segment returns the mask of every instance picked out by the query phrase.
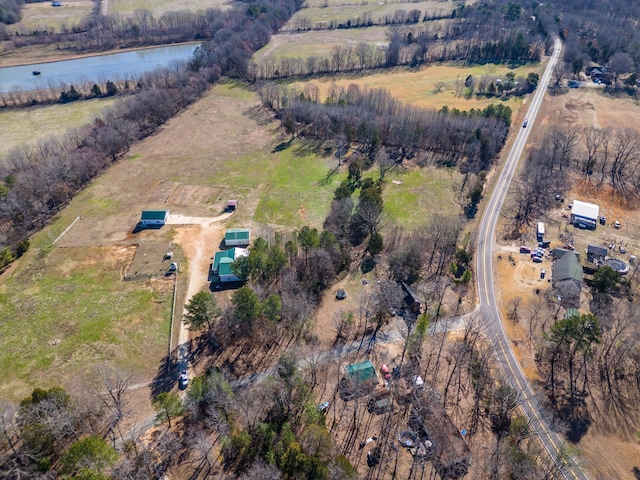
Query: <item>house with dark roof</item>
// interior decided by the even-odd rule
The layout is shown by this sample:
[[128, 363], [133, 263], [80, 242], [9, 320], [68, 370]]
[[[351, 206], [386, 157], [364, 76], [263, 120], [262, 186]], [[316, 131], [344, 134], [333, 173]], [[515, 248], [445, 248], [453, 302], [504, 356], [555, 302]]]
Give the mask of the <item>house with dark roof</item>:
[[459, 479], [465, 477], [472, 462], [471, 451], [462, 435], [442, 405], [441, 396], [430, 389], [422, 398], [414, 400], [409, 419], [409, 427], [419, 436], [419, 442], [429, 446], [427, 455], [441, 479]]
[[139, 225], [143, 227], [150, 226], [160, 226], [164, 225], [167, 221], [169, 216], [169, 210], [143, 210], [141, 216]]
[[416, 291], [410, 286], [407, 283], [403, 282], [401, 284], [403, 291], [405, 294], [404, 301], [407, 306], [412, 313], [419, 314], [422, 308], [422, 301]]
[[240, 257], [248, 256], [249, 252], [245, 249], [236, 247], [231, 249], [216, 252], [212, 266], [214, 275], [218, 275], [220, 279], [220, 282], [233, 282], [244, 281], [233, 270], [232, 264]]
[[591, 263], [598, 264], [604, 261], [608, 254], [608, 251], [606, 247], [603, 247], [589, 244], [587, 250], [587, 260]]

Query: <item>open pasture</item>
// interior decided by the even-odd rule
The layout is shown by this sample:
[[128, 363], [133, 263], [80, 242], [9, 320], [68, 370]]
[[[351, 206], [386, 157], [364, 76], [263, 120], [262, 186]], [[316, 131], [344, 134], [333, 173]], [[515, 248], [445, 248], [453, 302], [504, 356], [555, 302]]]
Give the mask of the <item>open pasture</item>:
[[136, 10], [146, 10], [151, 12], [155, 18], [159, 18], [163, 13], [171, 11], [189, 10], [193, 12], [210, 8], [228, 9], [234, 7], [234, 2], [230, 0], [155, 0], [151, 2], [143, 0], [102, 0], [109, 2], [108, 9], [108, 13], [111, 15], [119, 14], [125, 16], [133, 16]]
[[332, 47], [339, 45], [350, 45], [354, 47], [361, 42], [373, 45], [386, 45], [388, 41], [387, 37], [388, 27], [367, 27], [369, 28], [325, 30], [285, 33], [281, 33], [273, 36], [270, 43], [254, 54], [253, 58], [256, 64], [270, 56], [296, 58], [306, 58], [312, 56], [324, 58], [329, 57]]
[[51, 2], [31, 3], [25, 4], [22, 9], [22, 13], [23, 17], [21, 21], [9, 27], [9, 31], [28, 34], [35, 30], [44, 30], [58, 33], [70, 30], [91, 14], [93, 8], [94, 2], [86, 0], [65, 0], [62, 6], [57, 7], [53, 7]]
[[134, 255], [135, 247], [55, 248], [47, 255], [29, 255], [18, 268], [16, 274], [0, 286], [0, 396], [19, 400], [35, 386], [46, 387], [58, 385], [72, 387], [82, 379], [92, 366], [104, 362], [114, 362], [140, 375], [147, 374], [151, 365], [155, 369], [167, 348], [173, 282], [158, 281], [150, 283], [122, 282], [121, 274]]
[[38, 106], [0, 111], [0, 128], [3, 140], [0, 144], [0, 159], [15, 147], [24, 144], [33, 144], [39, 140], [54, 136], [58, 137], [69, 129], [91, 123], [95, 118], [99, 117], [103, 109], [114, 104], [117, 100], [113, 98], [103, 98], [65, 104], [55, 104], [44, 106]]
[[290, 20], [285, 28], [290, 28], [299, 23], [303, 19], [312, 26], [333, 23], [338, 24], [349, 20], [362, 19], [369, 19], [375, 23], [387, 16], [391, 17], [397, 12], [401, 10], [408, 12], [412, 10], [417, 10], [421, 11], [420, 20], [426, 15], [431, 16], [445, 16], [450, 14], [454, 7], [452, 1], [436, 1], [432, 0], [413, 2], [363, 1], [359, 3], [347, 3], [343, 1], [334, 1], [312, 0], [305, 3], [306, 8], [299, 10]]
[[393, 96], [408, 103], [421, 107], [439, 109], [445, 106], [462, 110], [468, 110], [472, 108], [483, 108], [491, 104], [504, 103], [512, 108], [515, 117], [522, 103], [522, 99], [513, 97], [508, 100], [502, 100], [493, 97], [487, 98], [473, 95], [468, 98], [463, 95], [465, 78], [471, 74], [476, 81], [481, 81], [484, 77], [491, 78], [504, 78], [508, 72], [514, 72], [517, 78], [526, 76], [528, 72], [541, 70], [538, 65], [527, 66], [511, 69], [506, 66], [489, 64], [478, 66], [462, 66], [445, 64], [424, 67], [416, 70], [399, 69], [395, 71], [386, 71], [372, 75], [350, 76], [346, 75], [337, 78], [324, 78], [292, 83], [292, 86], [302, 91], [306, 82], [317, 86], [320, 90], [320, 99], [326, 99], [329, 88], [333, 85], [346, 88], [352, 83], [364, 88], [383, 88], [392, 92]]

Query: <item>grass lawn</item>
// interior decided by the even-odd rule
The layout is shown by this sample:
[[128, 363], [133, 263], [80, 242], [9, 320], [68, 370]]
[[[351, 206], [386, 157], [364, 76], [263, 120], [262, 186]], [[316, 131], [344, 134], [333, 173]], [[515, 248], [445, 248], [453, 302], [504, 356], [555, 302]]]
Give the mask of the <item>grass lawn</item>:
[[126, 16], [132, 16], [137, 9], [151, 11], [155, 18], [159, 18], [164, 13], [170, 11], [188, 10], [192, 11], [203, 10], [210, 8], [216, 8], [225, 9], [232, 8], [235, 3], [231, 0], [158, 0], [151, 2], [144, 0], [109, 0], [109, 15], [119, 14]]
[[383, 193], [384, 207], [384, 212], [389, 216], [392, 223], [409, 229], [422, 226], [428, 223], [430, 217], [437, 213], [445, 215], [456, 216], [462, 213], [459, 205], [452, 201], [453, 196], [452, 185], [462, 177], [456, 169], [428, 167], [403, 172], [401, 171], [388, 175]]
[[62, 32], [65, 28], [69, 30], [80, 23], [80, 21], [90, 15], [93, 7], [93, 2], [88, 0], [65, 0], [62, 7], [53, 7], [50, 1], [38, 3], [31, 3], [25, 4], [22, 8], [23, 17], [21, 21], [9, 27], [10, 31], [22, 33], [30, 33], [34, 30], [45, 30], [57, 33]]
[[70, 386], [78, 381], [93, 364], [109, 361], [143, 373], [150, 364], [157, 365], [167, 347], [171, 301], [170, 283], [151, 286], [120, 281], [121, 270], [133, 254], [133, 247], [113, 248], [55, 248], [47, 255], [33, 251], [22, 259], [12, 277], [0, 286], [0, 397], [19, 399], [28, 393], [33, 387]]
[[254, 219], [257, 222], [295, 227], [300, 227], [306, 224], [320, 228], [329, 210], [335, 189], [347, 175], [342, 171], [333, 175], [329, 176], [330, 166], [325, 160], [313, 154], [300, 154], [296, 152], [298, 145], [294, 144], [288, 149], [280, 152], [278, 161], [262, 193]]
[[[392, 92], [393, 96], [407, 102], [420, 107], [440, 109], [444, 106], [466, 110], [473, 108], [483, 108], [491, 104], [504, 103], [512, 108], [515, 114], [522, 103], [522, 99], [513, 97], [506, 101], [495, 98], [489, 98], [472, 96], [469, 100], [463, 96], [456, 95], [456, 82], [463, 82], [468, 75], [474, 76], [476, 81], [480, 81], [484, 76], [504, 78], [507, 72], [514, 72], [516, 77], [526, 77], [528, 72], [539, 71], [541, 67], [537, 65], [524, 66], [515, 69], [511, 69], [504, 65], [496, 65], [492, 64], [472, 66], [461, 66], [448, 64], [423, 67], [417, 70], [400, 69], [362, 76], [314, 79], [307, 82], [296, 82], [291, 85], [302, 91], [306, 83], [312, 83], [318, 86], [320, 90], [320, 98], [326, 98], [329, 87], [333, 84], [346, 88], [351, 84], [369, 88], [384, 88]], [[440, 84], [441, 88], [437, 91], [436, 84]]]
[[311, 56], [328, 57], [334, 45], [350, 45], [354, 46], [361, 42], [374, 45], [388, 43], [386, 36], [388, 32], [388, 27], [369, 27], [360, 29], [347, 29], [324, 31], [311, 31], [288, 33], [281, 33], [273, 36], [270, 43], [254, 54], [253, 61], [258, 62], [273, 54], [277, 57], [307, 58]]
[[330, 1], [325, 8], [323, 0], [313, 0], [307, 2], [308, 7], [300, 10], [288, 21], [288, 26], [293, 26], [301, 19], [305, 19], [313, 25], [320, 22], [334, 22], [339, 23], [358, 18], [370, 18], [374, 23], [378, 23], [380, 18], [391, 16], [398, 10], [404, 10], [408, 12], [412, 10], [420, 10], [422, 19], [426, 12], [430, 15], [448, 15], [454, 9], [451, 1], [442, 2], [430, 0], [406, 3], [399, 3], [382, 1], [354, 3]]
[[47, 105], [0, 111], [0, 128], [3, 140], [0, 144], [0, 155], [4, 155], [16, 146], [26, 143], [33, 143], [38, 140], [62, 134], [71, 128], [80, 126], [91, 122], [98, 117], [103, 109], [115, 103], [116, 99], [112, 98], [105, 98], [61, 104]]

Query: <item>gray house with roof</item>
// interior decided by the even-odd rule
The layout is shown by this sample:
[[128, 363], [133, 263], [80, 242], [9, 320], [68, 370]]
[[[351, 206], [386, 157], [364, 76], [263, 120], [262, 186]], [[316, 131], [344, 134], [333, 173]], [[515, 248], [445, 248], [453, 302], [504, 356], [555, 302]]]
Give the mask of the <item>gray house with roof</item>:
[[577, 255], [569, 254], [565, 254], [554, 261], [553, 266], [552, 281], [552, 285], [561, 299], [561, 304], [567, 307], [575, 307], [579, 306], [579, 301], [583, 280], [583, 270], [578, 260]]

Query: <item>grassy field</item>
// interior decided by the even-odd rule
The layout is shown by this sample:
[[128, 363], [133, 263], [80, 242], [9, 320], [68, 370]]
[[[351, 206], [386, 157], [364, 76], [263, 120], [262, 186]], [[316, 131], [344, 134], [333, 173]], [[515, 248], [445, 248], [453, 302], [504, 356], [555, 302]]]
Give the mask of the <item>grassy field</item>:
[[119, 14], [126, 16], [132, 16], [135, 10], [142, 9], [151, 11], [155, 18], [159, 18], [164, 13], [170, 11], [188, 10], [192, 11], [203, 10], [209, 8], [215, 8], [226, 9], [234, 6], [233, 0], [158, 0], [151, 2], [143, 0], [109, 0], [109, 15]]
[[22, 7], [23, 18], [20, 22], [9, 27], [10, 31], [25, 33], [30, 33], [34, 30], [44, 30], [56, 32], [61, 32], [66, 28], [70, 30], [91, 13], [94, 3], [88, 0], [65, 0], [63, 6], [59, 7], [53, 7], [49, 1], [40, 3], [28, 3]]
[[456, 169], [428, 167], [404, 172], [400, 171], [393, 173], [386, 178], [386, 184], [383, 195], [385, 212], [389, 217], [393, 224], [410, 229], [427, 224], [430, 216], [436, 213], [453, 216], [462, 214], [460, 207], [452, 201], [453, 196], [452, 185], [462, 177]]
[[38, 140], [62, 134], [70, 128], [77, 127], [91, 122], [98, 117], [103, 109], [113, 104], [116, 100], [111, 98], [96, 99], [66, 104], [58, 104], [0, 111], [0, 129], [3, 133], [3, 140], [0, 144], [0, 156], [4, 155], [16, 146], [26, 143], [34, 143]]
[[[492, 64], [468, 67], [444, 64], [425, 67], [418, 70], [406, 70], [388, 71], [372, 75], [353, 77], [346, 76], [336, 79], [332, 78], [309, 80], [320, 88], [320, 98], [325, 98], [329, 87], [334, 83], [345, 88], [352, 84], [370, 88], [384, 88], [390, 91], [397, 98], [420, 107], [440, 109], [444, 106], [466, 110], [473, 108], [483, 108], [493, 103], [504, 103], [517, 112], [523, 100], [519, 98], [512, 98], [506, 101], [493, 98], [478, 97], [474, 96], [468, 99], [463, 96], [456, 95], [456, 82], [463, 82], [468, 75], [473, 75], [479, 82], [484, 76], [504, 78], [507, 72], [515, 72], [517, 77], [526, 76], [528, 72], [541, 70], [539, 65], [525, 66], [510, 70], [507, 66]], [[291, 85], [301, 91], [307, 82], [297, 82]], [[437, 89], [435, 84], [441, 84], [441, 89]]]
[[346, 176], [344, 171], [331, 176], [326, 183], [321, 182], [328, 176], [330, 168], [326, 161], [312, 154], [296, 153], [297, 145], [294, 144], [291, 148], [282, 152], [280, 159], [261, 196], [254, 220], [263, 223], [300, 227], [306, 224], [321, 226], [328, 212], [333, 196], [333, 191]]
[[89, 248], [53, 249], [48, 255], [36, 254], [26, 257], [13, 276], [0, 284], [0, 397], [19, 399], [34, 386], [73, 385], [93, 365], [107, 361], [114, 362], [140, 373], [148, 371], [149, 364], [156, 365], [166, 351], [170, 316], [172, 282], [152, 286], [121, 282], [120, 271], [133, 255], [133, 248], [121, 247], [117, 248]]
[[388, 43], [387, 37], [388, 27], [369, 27], [360, 29], [349, 29], [325, 31], [308, 31], [297, 33], [282, 33], [273, 36], [270, 43], [254, 54], [253, 60], [257, 62], [271, 55], [278, 57], [292, 57], [305, 58], [310, 56], [327, 57], [330, 53], [332, 47], [336, 45], [350, 45], [354, 46], [361, 42], [374, 45]]
[[293, 26], [301, 19], [305, 19], [313, 25], [320, 22], [334, 22], [339, 23], [358, 18], [368, 18], [377, 23], [379, 18], [394, 14], [397, 10], [404, 10], [408, 12], [412, 10], [420, 10], [422, 18], [425, 14], [434, 15], [448, 15], [453, 9], [453, 3], [449, 1], [442, 2], [430, 0], [424, 1], [399, 3], [383, 1], [370, 2], [364, 1], [360, 3], [328, 2], [325, 8], [323, 0], [314, 0], [305, 4], [309, 7], [299, 10], [286, 25]]

